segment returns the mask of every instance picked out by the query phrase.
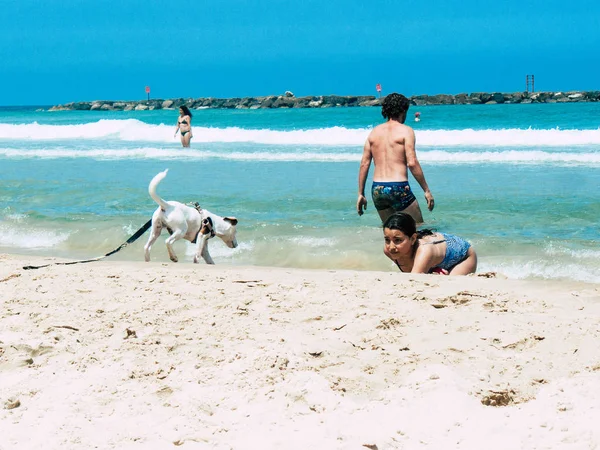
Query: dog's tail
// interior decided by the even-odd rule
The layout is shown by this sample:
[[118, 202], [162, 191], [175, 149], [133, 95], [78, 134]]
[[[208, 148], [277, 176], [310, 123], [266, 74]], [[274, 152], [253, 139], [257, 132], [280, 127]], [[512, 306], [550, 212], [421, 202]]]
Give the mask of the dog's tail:
[[166, 170], [157, 174], [151, 181], [148, 188], [148, 191], [150, 195], [159, 206], [164, 209], [168, 206], [166, 202], [161, 198], [160, 198], [156, 192], [157, 185], [167, 176], [168, 168]]

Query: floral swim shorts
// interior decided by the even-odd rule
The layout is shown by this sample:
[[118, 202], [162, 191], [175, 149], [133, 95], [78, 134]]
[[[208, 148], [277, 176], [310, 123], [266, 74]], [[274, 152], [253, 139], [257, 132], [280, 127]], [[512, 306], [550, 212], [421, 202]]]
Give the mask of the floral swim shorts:
[[383, 210], [391, 208], [398, 212], [405, 209], [416, 200], [416, 199], [409, 185], [408, 181], [402, 182], [375, 182], [374, 180], [372, 187], [372, 191], [371, 191], [374, 204], [377, 210]]

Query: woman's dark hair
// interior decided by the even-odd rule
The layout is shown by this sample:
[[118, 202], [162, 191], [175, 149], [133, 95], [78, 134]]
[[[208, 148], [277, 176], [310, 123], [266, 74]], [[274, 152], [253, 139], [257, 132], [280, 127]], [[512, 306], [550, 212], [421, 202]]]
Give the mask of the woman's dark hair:
[[386, 228], [394, 230], [399, 230], [407, 236], [411, 236], [416, 233], [419, 238], [433, 234], [433, 230], [425, 229], [417, 231], [416, 227], [416, 223], [412, 216], [406, 213], [400, 212], [396, 212], [386, 219], [386, 220], [383, 224], [383, 228]]
[[388, 119], [392, 119], [400, 117], [403, 114], [408, 111], [410, 104], [409, 100], [403, 95], [397, 93], [393, 93], [386, 96], [382, 103], [382, 109], [381, 113], [384, 118]]
[[184, 115], [188, 115], [191, 119], [193, 117], [192, 114], [187, 106], [183, 105], [179, 107], [184, 113]]

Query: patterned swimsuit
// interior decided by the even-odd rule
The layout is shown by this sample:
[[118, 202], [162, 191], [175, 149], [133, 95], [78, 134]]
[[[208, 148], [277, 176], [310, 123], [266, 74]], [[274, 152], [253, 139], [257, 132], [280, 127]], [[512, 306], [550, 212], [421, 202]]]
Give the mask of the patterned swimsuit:
[[[443, 238], [443, 239], [421, 244], [422, 245], [432, 245], [446, 242], [447, 247], [443, 261], [439, 264], [431, 268], [428, 273], [439, 272], [434, 269], [443, 269], [449, 272], [457, 265], [466, 259], [468, 254], [468, 251], [471, 246], [467, 241], [457, 236], [443, 233], [439, 233]], [[400, 270], [400, 271], [404, 272], [397, 261], [394, 261]]]
[[433, 242], [437, 243], [445, 241], [447, 246], [447, 247], [444, 259], [440, 264], [432, 268], [441, 268], [449, 271], [461, 262], [467, 258], [468, 251], [471, 246], [467, 241], [457, 236], [443, 233], [439, 233], [443, 236], [444, 240]]
[[392, 208], [397, 212], [401, 211], [405, 209], [416, 200], [416, 199], [407, 181], [403, 182], [377, 182], [373, 181], [371, 192], [374, 204], [377, 210], [384, 210]]

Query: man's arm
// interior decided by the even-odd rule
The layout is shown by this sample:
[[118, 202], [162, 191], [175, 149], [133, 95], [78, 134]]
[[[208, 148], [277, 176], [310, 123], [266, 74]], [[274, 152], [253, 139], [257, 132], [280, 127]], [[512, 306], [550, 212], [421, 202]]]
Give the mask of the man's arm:
[[420, 185], [424, 192], [429, 211], [432, 211], [434, 207], [434, 198], [430, 191], [422, 169], [416, 155], [415, 145], [416, 141], [414, 131], [409, 127], [409, 132], [405, 140], [405, 150], [407, 165], [412, 174]]
[[363, 207], [365, 211], [367, 207], [367, 201], [364, 195], [365, 187], [366, 182], [372, 159], [371, 147], [369, 138], [367, 139], [364, 145], [363, 153], [359, 169], [358, 184], [358, 190], [357, 211], [359, 215], [364, 214]]

